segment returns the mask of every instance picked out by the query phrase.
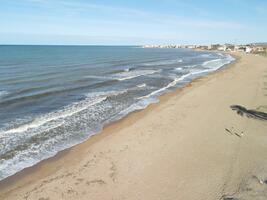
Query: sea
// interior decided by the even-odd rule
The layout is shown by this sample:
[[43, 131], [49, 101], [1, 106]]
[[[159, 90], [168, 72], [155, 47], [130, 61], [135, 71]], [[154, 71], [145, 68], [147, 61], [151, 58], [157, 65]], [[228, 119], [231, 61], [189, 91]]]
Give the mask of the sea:
[[160, 95], [184, 86], [191, 81], [226, 66], [235, 59], [229, 55], [215, 52], [196, 51], [189, 49], [144, 48], [136, 46], [13, 46], [0, 46], [0, 181], [20, 171], [54, 155], [63, 150], [85, 141], [93, 135], [100, 132], [104, 126], [120, 119], [132, 112], [146, 108], [149, 104], [157, 102]]

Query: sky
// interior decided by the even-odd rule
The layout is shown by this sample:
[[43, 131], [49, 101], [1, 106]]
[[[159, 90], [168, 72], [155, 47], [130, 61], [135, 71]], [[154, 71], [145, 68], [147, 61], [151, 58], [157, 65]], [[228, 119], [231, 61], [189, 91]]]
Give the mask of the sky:
[[48, 0], [0, 0], [0, 44], [32, 44], [95, 45], [130, 45], [153, 44], [198, 44], [221, 43], [234, 43], [236, 44], [258, 42], [267, 42], [267, 0], [154, 0]]

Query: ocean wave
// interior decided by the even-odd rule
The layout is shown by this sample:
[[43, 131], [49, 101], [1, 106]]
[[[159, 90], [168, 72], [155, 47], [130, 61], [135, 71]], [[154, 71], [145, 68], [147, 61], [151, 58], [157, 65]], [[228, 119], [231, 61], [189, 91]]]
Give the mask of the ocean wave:
[[101, 79], [106, 80], [110, 80], [113, 78], [105, 76], [89, 75], [85, 75], [87, 76], [84, 76], [84, 78], [95, 79]]
[[[62, 150], [75, 145], [87, 139], [94, 134], [102, 130], [103, 126], [120, 119], [133, 111], [143, 109], [150, 104], [158, 101], [157, 97], [169, 89], [176, 87], [178, 83], [184, 83], [207, 72], [215, 70], [231, 60], [231, 58], [225, 57], [221, 60], [217, 58], [217, 61], [211, 60], [195, 65], [181, 66], [184, 71], [175, 72], [173, 66], [171, 69], [162, 67], [162, 71], [149, 69], [140, 69], [141, 67], [137, 69], [126, 68], [110, 74], [110, 70], [105, 74], [82, 76], [82, 78], [94, 79], [98, 79], [100, 83], [95, 83], [96, 81], [92, 79], [93, 84], [76, 87], [78, 89], [91, 89], [81, 91], [95, 91], [84, 94], [83, 100], [78, 101], [55, 111], [36, 116], [31, 116], [16, 122], [10, 122], [14, 124], [0, 129], [0, 180], [25, 168], [33, 165], [44, 159], [54, 156], [58, 152]], [[146, 76], [146, 80], [140, 79], [124, 84], [119, 84], [120, 81], [132, 79], [140, 76]], [[179, 59], [168, 62], [172, 65], [183, 61]], [[30, 99], [17, 98], [16, 102], [25, 101]], [[65, 93], [76, 89], [74, 88], [66, 88]], [[43, 96], [38, 96], [28, 97], [35, 99]], [[126, 84], [128, 88], [123, 88]], [[45, 93], [39, 95], [48, 95]]]
[[34, 95], [34, 91], [35, 92], [39, 93], [38, 92], [47, 90], [52, 87], [51, 86], [51, 85], [47, 86], [36, 86], [23, 89], [17, 90], [19, 91], [14, 91], [11, 93], [10, 93], [8, 97], [9, 97], [9, 99], [14, 97], [19, 96], [23, 97], [23, 95], [28, 94]]
[[214, 68], [214, 64], [215, 64], [222, 61], [224, 59], [215, 59], [207, 61], [206, 61], [200, 66], [205, 67], [209, 67]]
[[162, 92], [163, 92], [169, 88], [173, 87], [179, 82], [184, 80], [192, 74], [190, 73], [183, 75], [179, 77], [178, 77], [171, 82], [166, 86], [159, 89], [150, 93], [150, 94], [140, 97], [137, 98], [138, 100], [147, 98], [154, 97], [156, 95], [161, 93]]
[[201, 66], [205, 69], [196, 69], [192, 70], [191, 74], [194, 75], [206, 73], [218, 70], [219, 69], [225, 65], [226, 65], [230, 63], [235, 60], [232, 56], [229, 56], [225, 57], [221, 59], [215, 59], [208, 61], [204, 62]]
[[4, 137], [8, 134], [13, 133], [19, 133], [24, 132], [30, 129], [37, 128], [49, 122], [68, 117], [81, 111], [89, 107], [90, 106], [92, 106], [105, 100], [108, 97], [101, 97], [103, 98], [94, 99], [90, 99], [90, 101], [87, 99], [81, 102], [72, 104], [71, 106], [67, 106], [67, 107], [61, 110], [44, 115], [35, 119], [29, 123], [28, 124], [24, 124], [18, 127], [10, 129], [5, 131], [1, 131], [0, 134], [0, 138]]
[[164, 65], [168, 65], [180, 63], [184, 62], [184, 60], [182, 59], [175, 59], [173, 60], [156, 61], [147, 63], [143, 63], [142, 65], [147, 66], [153, 66]]
[[120, 73], [127, 72], [131, 71], [135, 69], [134, 67], [126, 66], [118, 66], [120, 67], [116, 66], [116, 67], [120, 68], [118, 69], [112, 70], [111, 74], [116, 74]]
[[126, 93], [129, 89], [125, 89], [121, 90], [114, 90], [108, 91], [92, 92], [84, 95], [87, 97], [92, 98], [106, 97], [115, 96]]
[[[173, 87], [179, 82], [183, 81], [189, 77], [194, 75], [206, 73], [208, 72], [217, 70], [223, 66], [230, 63], [234, 60], [234, 58], [230, 56], [225, 57], [227, 58], [221, 59], [216, 59], [208, 61], [206, 61], [201, 65], [202, 67], [202, 69], [192, 70], [188, 73], [176, 78], [166, 86], [159, 89], [150, 93], [150, 94], [140, 97], [137, 98], [138, 100], [148, 98], [153, 97], [163, 92], [169, 88]], [[193, 65], [196, 66], [198, 65]], [[191, 65], [190, 67], [192, 67]]]
[[193, 68], [199, 65], [186, 65], [182, 67], [187, 68]]
[[214, 55], [212, 54], [201, 54], [200, 57], [207, 58], [212, 57]]
[[201, 65], [202, 67], [211, 69], [216, 70], [225, 65], [230, 63], [235, 60], [233, 57], [229, 56], [226, 57], [218, 59], [214, 59], [212, 60], [206, 61]]
[[114, 121], [116, 121], [122, 118], [128, 114], [135, 111], [144, 109], [149, 105], [152, 103], [154, 103], [158, 102], [158, 99], [152, 99], [145, 98], [141, 99], [135, 103], [121, 111], [113, 118], [112, 118], [107, 122], [110, 123]]
[[[22, 125], [11, 129], [0, 131], [0, 179], [5, 178], [25, 168], [33, 165], [44, 159], [54, 156], [57, 152], [77, 144], [85, 140], [92, 135], [100, 131], [104, 125], [110, 122], [118, 120], [128, 114], [128, 113], [137, 109], [141, 109], [150, 103], [147, 101], [142, 103], [138, 102], [129, 106], [125, 106], [120, 109], [121, 105], [118, 104], [117, 107], [111, 106], [106, 100], [114, 96], [122, 95], [127, 92], [133, 90], [143, 90], [145, 87], [143, 83], [143, 86], [137, 86], [123, 90], [96, 92], [86, 94], [85, 100], [74, 103], [60, 110], [54, 112], [48, 113], [29, 121], [28, 123], [24, 121]], [[94, 120], [102, 116], [106, 111], [109, 116], [106, 121], [99, 124], [99, 121], [94, 122]], [[114, 108], [115, 110], [114, 114], [108, 112], [110, 108]], [[85, 130], [78, 127], [87, 127], [90, 128]], [[114, 98], [109, 101], [115, 101]]]
[[[88, 108], [89, 107], [99, 103], [103, 101], [112, 96], [115, 96], [120, 95], [126, 93], [131, 90], [135, 90], [136, 88], [136, 87], [126, 89], [122, 90], [104, 91], [102, 92], [92, 92], [84, 95], [87, 97], [84, 100], [73, 103], [72, 104], [67, 106], [60, 110], [45, 114], [32, 120], [10, 129], [6, 130], [0, 130], [0, 138], [6, 137], [7, 134], [18, 133], [24, 132], [30, 129], [38, 128], [43, 125], [52, 121], [55, 121], [59, 119], [63, 119], [73, 115], [82, 111]], [[141, 84], [143, 85], [138, 85], [137, 88], [138, 88], [142, 88], [146, 86], [146, 84]]]
[[22, 103], [31, 100], [35, 100], [48, 96], [61, 94], [78, 90], [85, 89], [96, 88], [101, 87], [112, 84], [113, 83], [117, 81], [119, 81], [115, 79], [107, 79], [104, 81], [92, 84], [85, 85], [74, 87], [67, 88], [63, 89], [58, 89], [52, 90], [40, 91], [36, 93], [21, 95], [13, 98], [9, 98], [4, 101], [0, 102], [0, 106], [10, 105], [18, 103]]
[[226, 56], [225, 55], [221, 53], [218, 53], [216, 54], [222, 57]]
[[[0, 180], [9, 176], [27, 167], [31, 166], [44, 159], [54, 156], [57, 152], [81, 142], [88, 138], [91, 135], [97, 132], [102, 128], [101, 124], [94, 122], [94, 119], [98, 119], [97, 115], [105, 110], [110, 108], [109, 104], [105, 103], [108, 98], [126, 93], [129, 90], [96, 92], [86, 94], [86, 99], [71, 104], [57, 111], [51, 112], [32, 119], [30, 118], [26, 120], [21, 120], [21, 123], [12, 128], [0, 130]], [[87, 130], [80, 128], [88, 126]], [[132, 90], [138, 87], [133, 87]]]
[[0, 91], [0, 99], [8, 94], [8, 92], [6, 91]]
[[134, 70], [135, 69], [131, 67], [129, 68], [125, 68], [124, 71], [127, 72]]
[[146, 83], [137, 85], [138, 88], [142, 88], [148, 86], [145, 84]]
[[184, 69], [182, 67], [178, 67], [174, 69], [178, 71], [180, 71]]
[[84, 76], [84, 78], [88, 78], [108, 80], [115, 80], [122, 81], [132, 79], [141, 76], [150, 75], [161, 71], [159, 70], [133, 70], [133, 68], [128, 68], [126, 69], [113, 71], [109, 76], [100, 76], [92, 75]]
[[113, 78], [118, 79], [116, 80], [122, 81], [131, 79], [142, 76], [149, 75], [159, 72], [161, 71], [159, 70], [136, 70], [134, 71], [124, 72], [114, 75]]

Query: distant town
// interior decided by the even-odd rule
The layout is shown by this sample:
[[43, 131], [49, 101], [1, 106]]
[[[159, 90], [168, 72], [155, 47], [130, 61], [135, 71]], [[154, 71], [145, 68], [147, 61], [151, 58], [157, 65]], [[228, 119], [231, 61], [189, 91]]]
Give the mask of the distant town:
[[177, 45], [173, 44], [169, 45], [144, 45], [143, 48], [184, 48], [200, 50], [213, 50], [220, 51], [237, 52], [241, 52], [259, 54], [266, 54], [267, 52], [267, 43], [254, 43], [250, 44], [243, 45], [227, 44], [220, 44], [200, 45]]

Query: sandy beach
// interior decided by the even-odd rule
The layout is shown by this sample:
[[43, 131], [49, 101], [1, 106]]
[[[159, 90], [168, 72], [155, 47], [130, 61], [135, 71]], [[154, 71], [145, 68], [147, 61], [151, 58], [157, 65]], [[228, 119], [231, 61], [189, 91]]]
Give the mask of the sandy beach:
[[132, 113], [123, 119], [106, 127], [101, 133], [94, 136], [85, 142], [59, 154], [55, 157], [42, 162], [35, 166], [27, 169], [5, 180], [0, 183], [0, 199], [7, 200], [64, 200], [80, 199], [105, 200], [161, 200], [186, 200], [252, 199], [267, 199], [267, 121], [256, 117], [251, 113], [250, 118], [239, 115], [229, 107], [236, 104], [249, 109], [267, 113], [267, 57], [236, 53], [237, 61], [230, 66], [200, 79], [194, 81], [185, 87], [160, 97], [160, 102], [149, 106], [144, 110]]

